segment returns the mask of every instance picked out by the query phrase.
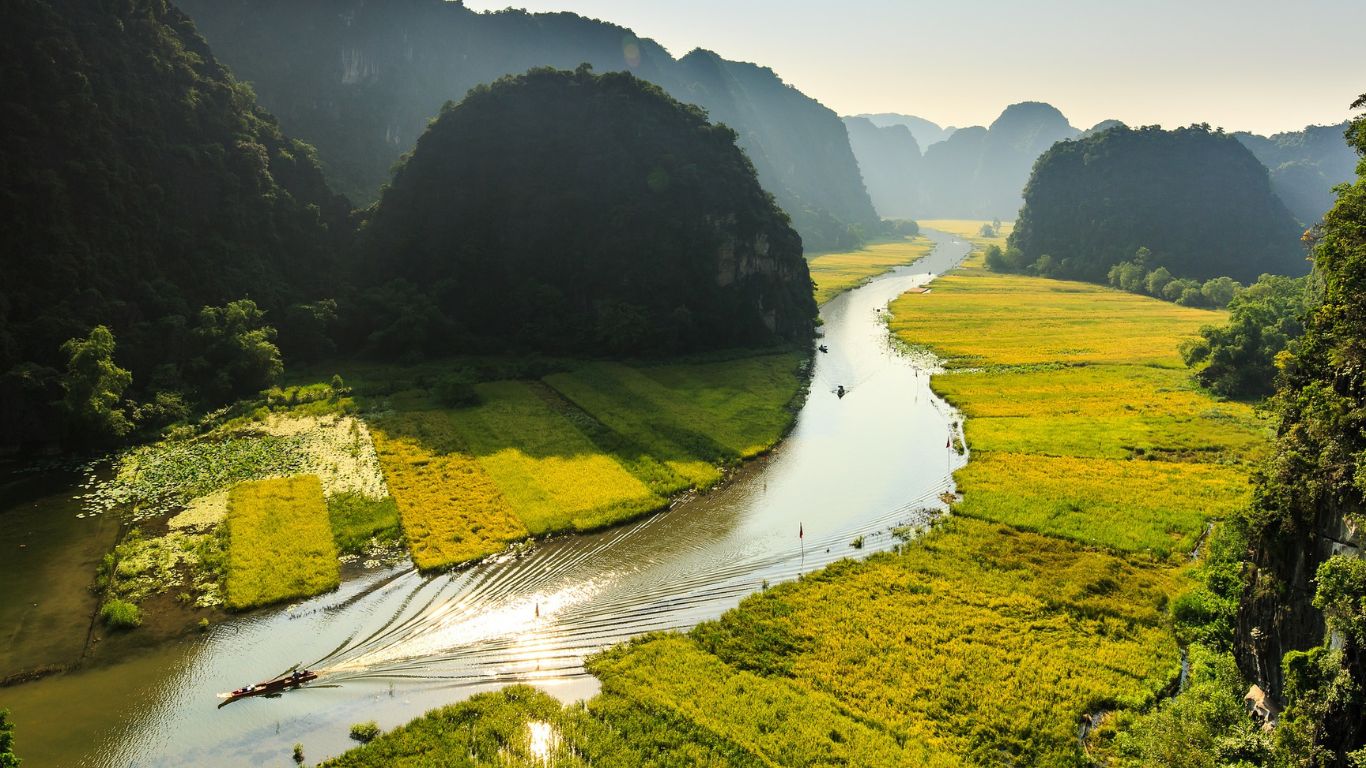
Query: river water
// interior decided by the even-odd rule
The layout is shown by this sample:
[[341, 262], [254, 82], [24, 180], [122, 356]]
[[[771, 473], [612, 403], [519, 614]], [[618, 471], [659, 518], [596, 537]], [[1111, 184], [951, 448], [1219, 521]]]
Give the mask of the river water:
[[[888, 301], [958, 264], [970, 247], [952, 236], [929, 232], [937, 246], [931, 255], [830, 301], [822, 308], [825, 354], [817, 354], [811, 391], [792, 433], [773, 454], [741, 469], [726, 485], [641, 521], [592, 535], [565, 537], [540, 543], [528, 554], [437, 576], [421, 576], [408, 566], [358, 573], [335, 592], [290, 606], [225, 620], [202, 636], [161, 646], [120, 661], [0, 690], [0, 705], [12, 708], [25, 766], [291, 765], [291, 746], [300, 741], [311, 763], [349, 748], [348, 725], [372, 719], [388, 729], [434, 707], [512, 682], [529, 682], [569, 702], [593, 695], [598, 683], [582, 669], [585, 655], [647, 631], [683, 629], [716, 617], [765, 584], [786, 581], [843, 557], [860, 556], [895, 545], [891, 527], [922, 524], [944, 506], [939, 497], [951, 488], [951, 472], [966, 460], [945, 446], [957, 415], [929, 391], [929, 363], [894, 351], [882, 318]], [[215, 694], [273, 675], [300, 661], [321, 672], [318, 682], [276, 698], [249, 699], [218, 709]], [[842, 399], [833, 392], [841, 384], [849, 390]], [[863, 549], [850, 546], [861, 535]]]

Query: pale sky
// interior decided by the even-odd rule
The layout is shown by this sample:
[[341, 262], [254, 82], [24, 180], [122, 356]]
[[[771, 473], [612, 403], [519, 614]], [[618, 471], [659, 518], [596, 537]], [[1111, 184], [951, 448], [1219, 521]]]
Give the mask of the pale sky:
[[1347, 120], [1351, 101], [1366, 91], [1366, 0], [1154, 0], [1122, 3], [1111, 0], [940, 0], [936, 2], [765, 0], [465, 0], [476, 11], [514, 6], [533, 11], [566, 11], [623, 25], [664, 45], [676, 58], [699, 46], [729, 58], [770, 66], [786, 81], [841, 114], [896, 112], [918, 115], [944, 125], [987, 125], [1009, 103], [1035, 99], [1055, 105], [1080, 129], [1112, 117], [1133, 125], [1161, 124], [1169, 128], [1201, 121], [1229, 129], [1269, 133]]

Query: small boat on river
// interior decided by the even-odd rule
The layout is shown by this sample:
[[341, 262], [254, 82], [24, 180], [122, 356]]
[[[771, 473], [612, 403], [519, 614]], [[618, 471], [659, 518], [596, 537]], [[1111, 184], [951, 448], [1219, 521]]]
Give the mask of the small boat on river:
[[221, 706], [243, 698], [262, 695], [277, 694], [289, 688], [296, 688], [317, 678], [317, 674], [310, 670], [305, 669], [291, 672], [269, 680], [246, 686], [229, 692], [216, 694], [218, 698], [223, 700]]

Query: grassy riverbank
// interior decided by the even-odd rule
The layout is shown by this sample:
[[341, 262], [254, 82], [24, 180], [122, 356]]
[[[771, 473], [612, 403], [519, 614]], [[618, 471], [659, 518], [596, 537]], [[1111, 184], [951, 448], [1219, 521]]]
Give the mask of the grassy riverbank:
[[[1179, 676], [1180, 658], [1169, 606], [1195, 583], [1185, 556], [1208, 521], [1242, 502], [1250, 459], [1265, 442], [1263, 425], [1246, 406], [1216, 401], [1188, 385], [1177, 365], [1176, 344], [1219, 316], [1085, 285], [985, 273], [972, 262], [966, 268], [894, 303], [892, 327], [902, 341], [945, 354], [954, 368], [934, 380], [934, 387], [964, 411], [972, 460], [958, 477], [963, 496], [954, 516], [894, 552], [842, 563], [745, 599], [737, 609], [686, 634], [646, 636], [590, 660], [590, 669], [602, 682], [602, 693], [582, 706], [559, 707], [526, 689], [510, 689], [436, 712], [332, 763], [346, 766], [415, 765], [442, 752], [529, 756], [512, 764], [535, 764], [528, 746], [544, 726], [554, 730], [560, 747], [594, 765], [1086, 765], [1077, 726], [1083, 716], [1103, 710], [1132, 712], [1150, 707]], [[474, 746], [451, 723], [496, 723], [499, 733]], [[980, 230], [981, 222], [958, 222], [966, 237]], [[971, 334], [956, 322], [974, 311]]]
[[875, 277], [897, 267], [911, 264], [929, 254], [934, 245], [927, 237], [917, 236], [912, 238], [892, 242], [871, 244], [857, 251], [824, 253], [810, 256], [807, 262], [816, 288], [816, 299], [818, 304], [822, 304], [837, 295], [866, 283]]

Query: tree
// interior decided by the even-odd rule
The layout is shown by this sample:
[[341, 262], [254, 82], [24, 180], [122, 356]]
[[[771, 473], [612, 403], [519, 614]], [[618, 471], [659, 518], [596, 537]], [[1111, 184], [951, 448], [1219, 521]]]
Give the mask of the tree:
[[272, 385], [283, 371], [283, 363], [279, 350], [274, 343], [277, 331], [265, 323], [265, 313], [251, 299], [242, 299], [220, 307], [205, 306], [200, 312], [194, 334], [201, 347], [201, 354], [189, 363], [191, 378], [199, 388], [200, 396], [208, 403], [221, 403], [253, 394]]
[[1187, 365], [1196, 368], [1196, 378], [1201, 384], [1221, 396], [1243, 398], [1263, 397], [1272, 393], [1276, 374], [1275, 359], [1303, 332], [1302, 321], [1308, 302], [1308, 278], [1288, 278], [1283, 276], [1263, 275], [1258, 281], [1234, 297], [1229, 304], [1229, 322], [1223, 326], [1207, 326], [1201, 329], [1200, 338], [1183, 345], [1181, 351]]
[[1228, 277], [1224, 276], [1210, 279], [1201, 285], [1201, 293], [1206, 303], [1213, 307], [1220, 308], [1226, 307], [1242, 289], [1240, 284]]
[[117, 439], [124, 437], [131, 430], [131, 424], [120, 407], [122, 395], [132, 381], [131, 374], [114, 363], [115, 340], [113, 334], [106, 326], [95, 326], [85, 339], [73, 338], [64, 343], [61, 348], [68, 358], [66, 372], [62, 382], [65, 392], [63, 404], [71, 424], [81, 435], [98, 440]]
[[1108, 274], [1109, 283], [1122, 290], [1130, 292], [1137, 292], [1144, 286], [1146, 273], [1142, 265], [1134, 261], [1128, 261], [1119, 263], [1111, 267]]
[[1148, 294], [1159, 298], [1163, 297], [1163, 291], [1165, 287], [1175, 279], [1171, 272], [1165, 267], [1159, 267], [1149, 273], [1145, 279], [1145, 289]]
[[9, 710], [0, 708], [0, 768], [18, 768], [22, 761], [13, 753], [13, 725], [9, 718]]

